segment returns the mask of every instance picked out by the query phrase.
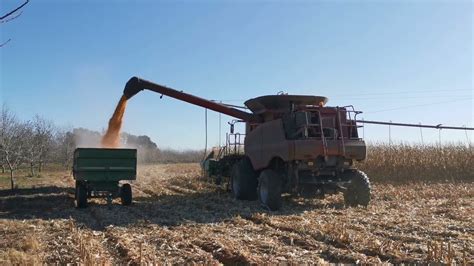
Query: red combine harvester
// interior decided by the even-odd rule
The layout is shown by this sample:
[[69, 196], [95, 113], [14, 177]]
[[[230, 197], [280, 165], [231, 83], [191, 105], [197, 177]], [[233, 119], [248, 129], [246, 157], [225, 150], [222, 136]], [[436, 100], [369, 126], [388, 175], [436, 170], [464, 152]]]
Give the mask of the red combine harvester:
[[[125, 97], [129, 99], [142, 90], [146, 89], [237, 118], [231, 125], [231, 132], [227, 136], [227, 145], [211, 153], [203, 163], [209, 175], [220, 177], [230, 177], [230, 187], [235, 198], [241, 200], [260, 200], [262, 204], [271, 210], [280, 209], [282, 193], [290, 193], [308, 197], [322, 197], [326, 194], [343, 192], [346, 206], [367, 206], [370, 200], [370, 181], [364, 173], [354, 168], [354, 162], [366, 159], [366, 143], [359, 137], [356, 116], [360, 113], [351, 106], [341, 107], [326, 107], [327, 98], [319, 96], [284, 95], [267, 95], [248, 100], [244, 103], [252, 113], [201, 98], [138, 78], [133, 76], [127, 83], [124, 90]], [[233, 132], [234, 122], [243, 122], [246, 126], [245, 135]]]

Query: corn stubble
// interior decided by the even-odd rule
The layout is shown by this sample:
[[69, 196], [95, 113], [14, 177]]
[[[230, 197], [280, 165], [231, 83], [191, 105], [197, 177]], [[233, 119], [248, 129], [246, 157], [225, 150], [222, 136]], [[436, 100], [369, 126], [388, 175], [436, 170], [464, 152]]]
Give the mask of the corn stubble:
[[[236, 201], [222, 188], [209, 183], [199, 177], [201, 173], [198, 164], [176, 164], [140, 166], [137, 182], [133, 184], [135, 203], [129, 207], [120, 206], [117, 200], [109, 209], [103, 200], [93, 199], [89, 208], [79, 211], [73, 208], [71, 191], [56, 195], [32, 195], [0, 196], [1, 208], [0, 217], [0, 264], [77, 263], [92, 265], [167, 263], [231, 264], [238, 263], [309, 263], [322, 264], [330, 262], [361, 263], [438, 263], [469, 265], [474, 263], [474, 233], [472, 219], [474, 211], [474, 188], [472, 174], [472, 150], [459, 147], [446, 147], [441, 151], [431, 147], [400, 146], [371, 147], [368, 161], [360, 166], [374, 178], [372, 203], [366, 208], [344, 208], [341, 195], [329, 196], [322, 200], [285, 196], [282, 210], [274, 213], [263, 210], [257, 202]], [[66, 188], [72, 186], [72, 179], [62, 184]]]

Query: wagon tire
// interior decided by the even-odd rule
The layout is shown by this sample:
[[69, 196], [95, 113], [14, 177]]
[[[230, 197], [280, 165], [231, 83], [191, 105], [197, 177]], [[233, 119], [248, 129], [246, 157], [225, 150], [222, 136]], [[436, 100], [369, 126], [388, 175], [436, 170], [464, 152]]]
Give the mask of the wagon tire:
[[234, 198], [240, 200], [251, 200], [249, 201], [257, 200], [257, 187], [258, 183], [257, 176], [249, 159], [245, 158], [235, 164], [232, 169], [231, 176], [231, 188]]
[[282, 191], [282, 176], [278, 174], [275, 170], [270, 169], [266, 169], [261, 172], [259, 179], [258, 189], [258, 193], [259, 199], [262, 205], [272, 211], [275, 211], [280, 209], [282, 205], [282, 195], [281, 197]]
[[350, 172], [350, 183], [347, 187], [344, 193], [344, 201], [346, 206], [351, 207], [355, 207], [359, 205], [366, 207], [369, 204], [371, 195], [371, 189], [370, 182], [367, 176], [364, 172], [358, 170], [354, 170], [356, 171]]
[[75, 197], [76, 207], [79, 208], [86, 208], [87, 206], [87, 199], [88, 193], [86, 185], [82, 183], [78, 182], [76, 184], [76, 190]]
[[131, 204], [132, 202], [132, 190], [130, 184], [123, 184], [121, 188], [121, 194], [120, 192], [121, 201], [122, 205], [126, 206]]

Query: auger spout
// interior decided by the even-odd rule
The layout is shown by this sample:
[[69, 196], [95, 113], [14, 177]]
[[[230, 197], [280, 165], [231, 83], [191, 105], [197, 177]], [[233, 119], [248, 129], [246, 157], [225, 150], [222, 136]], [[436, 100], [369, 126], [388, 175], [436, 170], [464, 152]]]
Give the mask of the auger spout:
[[186, 102], [221, 113], [246, 121], [258, 121], [257, 117], [254, 114], [243, 111], [215, 102], [205, 99], [180, 91], [161, 85], [136, 77], [132, 77], [126, 84], [123, 93], [126, 98], [129, 99], [141, 91], [145, 89], [180, 100]]

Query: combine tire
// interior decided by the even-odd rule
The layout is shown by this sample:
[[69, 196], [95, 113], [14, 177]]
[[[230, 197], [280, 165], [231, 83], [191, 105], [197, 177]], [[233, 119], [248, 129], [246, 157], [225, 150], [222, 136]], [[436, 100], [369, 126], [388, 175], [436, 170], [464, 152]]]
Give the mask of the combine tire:
[[231, 176], [231, 187], [234, 197], [239, 200], [257, 200], [257, 184], [258, 182], [256, 174], [250, 161], [248, 158], [244, 158], [235, 164], [232, 169]]
[[87, 206], [87, 197], [88, 193], [86, 185], [82, 183], [78, 182], [76, 182], [76, 191], [75, 195], [76, 207], [79, 208], [86, 208]]
[[370, 184], [368, 177], [361, 171], [357, 170], [350, 173], [351, 179], [351, 183], [347, 186], [347, 190], [344, 193], [344, 200], [346, 206], [355, 207], [359, 205], [363, 206], [367, 206], [369, 204], [371, 191]]
[[121, 194], [120, 192], [121, 201], [122, 205], [126, 206], [131, 204], [132, 202], [132, 190], [130, 184], [123, 184], [121, 188]]
[[281, 194], [282, 180], [281, 176], [275, 171], [271, 169], [266, 169], [261, 172], [259, 179], [258, 191], [259, 193], [259, 198], [262, 205], [272, 211], [280, 209], [282, 204]]

